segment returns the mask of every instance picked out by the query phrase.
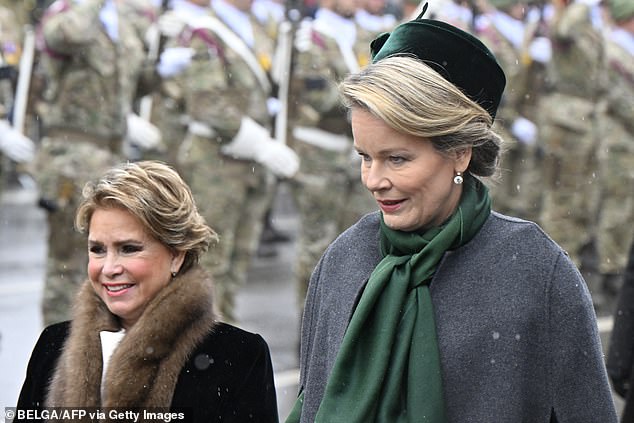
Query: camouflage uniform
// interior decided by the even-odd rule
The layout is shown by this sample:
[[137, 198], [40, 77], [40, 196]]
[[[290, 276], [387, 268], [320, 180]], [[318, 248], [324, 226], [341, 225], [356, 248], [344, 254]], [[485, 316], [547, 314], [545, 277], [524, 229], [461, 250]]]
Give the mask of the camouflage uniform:
[[[430, 2], [428, 9], [428, 17], [434, 19], [446, 22], [467, 32], [473, 32], [474, 21], [473, 18], [473, 11], [469, 8], [465, 6], [460, 2], [456, 0], [442, 0], [438, 1]], [[416, 16], [404, 16], [405, 20], [410, 20], [416, 18]], [[417, 7], [420, 2], [413, 0], [416, 4]]]
[[595, 241], [599, 204], [599, 194], [597, 154], [602, 135], [598, 125], [604, 117], [605, 102], [606, 74], [604, 63], [605, 49], [602, 35], [592, 24], [588, 7], [581, 3], [573, 3], [562, 9], [552, 22], [550, 35], [553, 47], [553, 56], [548, 69], [548, 80], [550, 91], [540, 103], [539, 130], [545, 149], [544, 168], [545, 188], [543, 206], [540, 221], [547, 233], [564, 248], [579, 267], [593, 295], [593, 299], [598, 307], [602, 301], [597, 278]]
[[[16, 20], [15, 13], [10, 9], [6, 7], [0, 6], [0, 115], [0, 119], [8, 119], [9, 115], [14, 99], [14, 84], [18, 69], [21, 52], [21, 32]], [[0, 197], [6, 183], [6, 174], [11, 166], [10, 160], [0, 152]]]
[[[31, 17], [30, 15], [37, 5], [37, 0], [0, 0], [0, 7], [10, 9], [14, 15], [14, 20], [12, 23], [13, 26], [22, 26], [29, 23]], [[47, 3], [51, 4], [52, 0]]]
[[113, 43], [100, 21], [99, 14], [104, 0], [87, 0], [79, 4], [68, 1], [58, 1], [49, 8], [41, 29], [44, 52], [41, 62], [47, 77], [47, 85], [40, 112], [43, 119], [44, 135], [35, 163], [35, 175], [40, 189], [41, 205], [47, 208], [49, 228], [48, 257], [43, 303], [44, 324], [69, 319], [70, 305], [76, 289], [86, 276], [87, 249], [85, 236], [74, 231], [73, 221], [83, 186], [90, 179], [121, 160], [120, 152], [123, 138], [126, 132], [126, 116], [130, 109], [145, 55], [143, 42], [130, 20], [140, 19], [139, 15], [118, 14], [118, 41]]
[[[162, 160], [179, 170], [178, 152], [187, 132], [187, 128], [183, 88], [177, 75], [162, 75], [158, 89], [151, 94], [151, 102], [150, 121], [160, 129], [165, 150], [152, 152], [145, 155], [145, 158]], [[173, 25], [177, 22], [184, 26], [187, 20], [196, 9], [190, 8], [188, 2], [180, 2], [172, 9], [164, 11], [159, 18], [159, 29], [163, 19], [169, 20]], [[173, 47], [179, 47], [178, 33], [169, 33], [159, 32], [157, 40], [158, 44], [157, 49], [159, 54]]]
[[[486, 23], [478, 26], [477, 35], [495, 55], [505, 73], [508, 87], [496, 116], [495, 129], [500, 133], [506, 144], [500, 165], [501, 171], [501, 180], [491, 188], [494, 209], [503, 213], [535, 221], [539, 218], [542, 187], [540, 183], [541, 177], [538, 156], [538, 147], [535, 142], [525, 142], [513, 134], [513, 124], [524, 119], [534, 123], [536, 116], [527, 103], [527, 99], [535, 100], [526, 94], [534, 94], [531, 77], [535, 71], [535, 66], [527, 51], [533, 36], [525, 24], [517, 21], [497, 10]], [[521, 45], [517, 45], [495, 26], [496, 19], [512, 20], [517, 23], [516, 34], [508, 34], [521, 40]], [[505, 4], [514, 3], [513, 0], [500, 2]]]
[[[310, 275], [326, 247], [344, 230], [365, 213], [375, 209], [376, 205], [370, 194], [362, 185], [360, 179], [360, 159], [352, 147], [351, 128], [340, 102], [336, 84], [356, 67], [362, 67], [369, 63], [369, 43], [373, 36], [356, 25], [356, 38], [347, 60], [356, 62], [347, 64], [341, 49], [333, 35], [329, 35], [328, 28], [322, 28], [318, 20], [302, 22], [297, 33], [296, 45], [297, 49], [291, 93], [293, 132], [293, 147], [302, 160], [298, 176], [294, 179], [292, 189], [301, 222], [298, 244], [298, 260], [296, 272], [300, 305], [303, 303]], [[317, 137], [325, 138], [323, 143], [310, 142], [310, 137], [300, 135], [318, 129]]]
[[[204, 26], [187, 28], [180, 37], [181, 45], [193, 48], [195, 52], [192, 62], [179, 76], [184, 92], [186, 112], [191, 121], [185, 140], [179, 154], [179, 165], [196, 199], [200, 212], [219, 235], [220, 242], [201, 258], [202, 264], [211, 270], [215, 281], [217, 309], [227, 321], [234, 320], [235, 297], [238, 289], [246, 283], [248, 267], [258, 244], [264, 214], [270, 201], [271, 181], [269, 172], [255, 161], [235, 159], [221, 153], [221, 146], [231, 141], [238, 132], [244, 115], [264, 126], [271, 124], [266, 101], [271, 94], [270, 90], [234, 48], [214, 30]], [[252, 51], [264, 72], [269, 70], [273, 48], [270, 38], [260, 32], [261, 28], [251, 19], [255, 43]], [[209, 15], [219, 19], [210, 10]]]
[[[614, 297], [618, 289], [619, 281], [626, 266], [628, 249], [634, 237], [634, 151], [634, 35], [623, 31], [623, 35], [630, 38], [629, 50], [616, 41], [607, 41], [606, 48], [609, 80], [608, 111], [605, 124], [599, 157], [599, 180], [601, 191], [601, 208], [599, 218], [597, 236], [597, 246], [599, 257], [599, 269], [604, 279], [604, 288]], [[617, 38], [608, 36], [608, 40]]]

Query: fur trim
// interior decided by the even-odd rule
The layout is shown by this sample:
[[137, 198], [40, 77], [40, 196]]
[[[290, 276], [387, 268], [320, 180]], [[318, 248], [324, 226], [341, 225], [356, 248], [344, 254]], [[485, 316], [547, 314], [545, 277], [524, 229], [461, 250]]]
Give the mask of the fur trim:
[[121, 327], [117, 317], [111, 313], [94, 291], [90, 281], [84, 282], [75, 301], [76, 306], [69, 336], [65, 344], [49, 388], [46, 403], [47, 407], [113, 407], [122, 408], [145, 407], [169, 407], [180, 371], [193, 350], [215, 326], [215, 317], [212, 304], [213, 285], [210, 277], [198, 266], [175, 278], [150, 301], [139, 320], [129, 330], [111, 357], [105, 379], [104, 398], [101, 398], [102, 356], [99, 332], [103, 330], [118, 331]]

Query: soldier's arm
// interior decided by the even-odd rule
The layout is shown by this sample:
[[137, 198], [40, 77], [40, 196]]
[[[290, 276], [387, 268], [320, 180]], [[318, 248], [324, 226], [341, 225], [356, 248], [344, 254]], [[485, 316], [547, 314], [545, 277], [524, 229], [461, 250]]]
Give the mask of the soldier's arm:
[[634, 133], [634, 121], [632, 118], [632, 113], [634, 110], [634, 99], [632, 87], [634, 84], [634, 74], [629, 72], [623, 65], [615, 60], [611, 60], [608, 64], [608, 69], [610, 80], [608, 87], [607, 97], [608, 105], [608, 111], [612, 117], [618, 120], [630, 133]]
[[101, 25], [99, 18], [99, 13], [105, 1], [106, 0], [86, 0], [80, 4], [76, 4], [70, 0], [66, 0], [52, 5], [42, 24], [42, 32], [47, 48], [48, 48], [58, 53], [71, 55], [75, 52], [77, 47], [91, 43], [96, 38], [100, 31]]
[[209, 31], [197, 33], [192, 39], [190, 46], [195, 52], [191, 63], [180, 77], [183, 84], [187, 111], [188, 116], [193, 120], [207, 125], [219, 135], [221, 141], [228, 141], [236, 135], [240, 127], [242, 117], [248, 105], [248, 98], [236, 95], [231, 83], [231, 78], [227, 78], [222, 46]]
[[[296, 42], [297, 51], [293, 77], [295, 80], [294, 85], [300, 101], [320, 114], [325, 114], [339, 107], [339, 96], [337, 86], [336, 76], [333, 70], [333, 64], [329, 62], [329, 47], [326, 40], [313, 33], [308, 42], [304, 44]], [[297, 37], [302, 37], [299, 29]]]
[[561, 44], [571, 44], [582, 34], [585, 28], [592, 25], [590, 18], [590, 11], [587, 5], [580, 3], [565, 4], [556, 13], [551, 30], [551, 36], [554, 42]]

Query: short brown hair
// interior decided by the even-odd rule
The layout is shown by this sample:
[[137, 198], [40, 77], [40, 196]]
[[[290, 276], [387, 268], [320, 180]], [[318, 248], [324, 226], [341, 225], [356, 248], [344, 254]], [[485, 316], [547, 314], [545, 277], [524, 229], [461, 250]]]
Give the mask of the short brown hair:
[[83, 197], [76, 214], [75, 225], [78, 230], [83, 233], [87, 232], [93, 213], [98, 209], [118, 208], [128, 211], [140, 221], [148, 233], [173, 251], [185, 252], [185, 258], [179, 273], [185, 272], [198, 262], [200, 257], [217, 238], [216, 234], [206, 223], [198, 211], [191, 190], [174, 169], [160, 161], [142, 161], [134, 163], [126, 163], [113, 167], [96, 180], [86, 184], [83, 190]]

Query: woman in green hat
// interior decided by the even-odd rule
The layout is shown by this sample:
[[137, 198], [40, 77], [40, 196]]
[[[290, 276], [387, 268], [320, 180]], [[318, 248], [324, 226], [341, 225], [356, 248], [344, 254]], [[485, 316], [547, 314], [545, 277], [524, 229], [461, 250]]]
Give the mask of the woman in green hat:
[[496, 175], [502, 140], [490, 129], [505, 85], [505, 76], [491, 53], [474, 37], [444, 22], [417, 18], [372, 42], [373, 63], [344, 81], [340, 89], [350, 113], [355, 146], [362, 159], [362, 183], [373, 195], [381, 211], [365, 216], [330, 245], [313, 272], [302, 322], [300, 395], [287, 421], [336, 423], [399, 422], [617, 422], [590, 295], [582, 278], [564, 251], [534, 223], [492, 212], [488, 190], [481, 180]]

